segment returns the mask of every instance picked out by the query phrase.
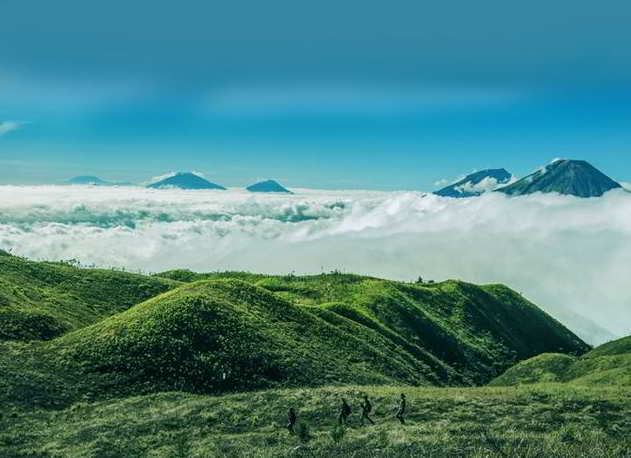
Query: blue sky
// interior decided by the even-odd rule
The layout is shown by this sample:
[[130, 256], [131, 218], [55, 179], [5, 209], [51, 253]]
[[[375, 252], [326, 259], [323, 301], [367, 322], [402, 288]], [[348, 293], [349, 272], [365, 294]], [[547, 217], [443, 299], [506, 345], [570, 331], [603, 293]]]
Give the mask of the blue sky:
[[500, 1], [421, 3], [396, 1], [373, 5], [355, 0], [304, 3], [281, 0], [266, 2], [112, 0], [99, 5], [77, 0], [6, 0], [0, 1], [0, 183], [54, 183], [79, 174], [95, 174], [110, 180], [139, 181], [172, 170], [198, 170], [227, 186], [246, 185], [260, 178], [275, 178], [287, 185], [324, 188], [433, 189], [437, 181], [486, 167], [503, 167], [520, 176], [557, 157], [585, 158], [617, 180], [631, 181], [631, 9], [628, 2], [614, 0], [545, 2], [537, 0], [520, 5]]

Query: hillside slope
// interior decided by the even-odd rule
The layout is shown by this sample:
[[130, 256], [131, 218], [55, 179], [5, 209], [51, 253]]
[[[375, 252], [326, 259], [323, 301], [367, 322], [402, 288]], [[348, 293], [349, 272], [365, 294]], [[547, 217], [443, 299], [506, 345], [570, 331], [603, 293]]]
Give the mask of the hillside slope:
[[502, 375], [490, 383], [495, 386], [508, 386], [546, 382], [557, 382], [577, 384], [616, 385], [631, 386], [631, 336], [601, 345], [581, 357], [573, 357], [557, 354], [545, 354], [522, 362], [511, 368]]
[[[483, 384], [515, 362], [551, 349], [580, 354], [588, 349], [587, 345], [550, 317], [506, 287], [498, 286], [479, 287], [454, 281], [433, 285], [413, 285], [352, 275], [331, 274], [308, 277], [276, 277], [237, 273], [203, 275], [189, 274], [189, 278], [207, 278], [150, 300], [114, 317], [54, 341], [58, 354], [69, 355], [67, 361], [84, 361], [83, 365], [101, 373], [111, 373], [110, 380], [122, 378], [124, 384], [149, 382], [163, 388], [211, 391], [233, 388], [361, 383], [402, 383], [418, 385], [466, 385]], [[171, 272], [169, 276], [183, 279], [186, 272]], [[134, 374], [131, 380], [126, 374], [131, 366]], [[115, 361], [108, 355], [118, 355]]]
[[7, 311], [33, 310], [63, 324], [62, 335], [47, 342], [25, 344], [7, 343], [0, 350], [0, 391], [9, 399], [36, 399], [46, 406], [48, 402], [71, 402], [86, 396], [98, 398], [170, 390], [213, 393], [264, 388], [360, 384], [392, 384], [446, 386], [483, 385], [515, 363], [547, 351], [580, 355], [590, 348], [559, 323], [509, 288], [498, 285], [477, 286], [457, 281], [429, 284], [414, 284], [336, 273], [302, 277], [233, 273], [197, 274], [179, 270], [151, 277], [114, 272], [82, 269], [53, 263], [36, 263], [6, 256], [1, 276]]
[[103, 318], [125, 310], [134, 305], [177, 286], [178, 282], [160, 278], [109, 270], [85, 269], [62, 263], [34, 262], [5, 254], [0, 256], [0, 340], [11, 340], [48, 339], [93, 323]]

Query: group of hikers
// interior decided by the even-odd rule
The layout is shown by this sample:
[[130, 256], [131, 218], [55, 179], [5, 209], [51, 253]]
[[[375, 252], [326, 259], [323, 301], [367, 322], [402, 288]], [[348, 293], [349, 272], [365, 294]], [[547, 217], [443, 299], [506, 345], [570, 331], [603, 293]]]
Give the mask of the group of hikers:
[[[361, 409], [360, 425], [364, 426], [366, 420], [373, 425], [375, 424], [370, 415], [372, 411], [372, 405], [367, 395], [364, 394], [363, 401], [360, 405]], [[352, 413], [351, 407], [344, 397], [341, 401], [340, 411], [338, 417], [338, 422], [340, 426], [347, 426], [348, 420]], [[395, 416], [403, 425], [405, 424], [406, 402], [406, 397], [404, 393], [401, 393], [400, 398]], [[290, 407], [288, 413], [288, 423], [287, 428], [291, 434], [295, 434], [295, 427], [297, 420], [297, 415], [296, 410], [292, 407]]]

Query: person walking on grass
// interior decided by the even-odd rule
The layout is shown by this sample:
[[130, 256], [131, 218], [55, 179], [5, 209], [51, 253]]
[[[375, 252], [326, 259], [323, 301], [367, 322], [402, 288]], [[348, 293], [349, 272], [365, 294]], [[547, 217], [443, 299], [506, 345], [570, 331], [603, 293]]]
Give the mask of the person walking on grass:
[[290, 406], [288, 413], [288, 421], [287, 428], [290, 433], [291, 434], [295, 434], [295, 432], [294, 428], [297, 420], [297, 416], [294, 408]]
[[351, 414], [351, 409], [349, 405], [346, 400], [342, 397], [342, 403], [339, 416], [338, 419], [339, 425], [341, 425], [346, 426], [348, 419], [348, 418]]
[[362, 411], [360, 422], [361, 422], [361, 426], [364, 426], [364, 420], [368, 420], [373, 426], [375, 424], [373, 420], [370, 418], [369, 414], [370, 414], [372, 410], [372, 406], [369, 400], [367, 395], [364, 395], [364, 401], [361, 405]]
[[401, 393], [398, 408], [396, 415], [396, 417], [401, 423], [401, 424], [405, 425], [405, 421], [404, 417], [406, 410], [406, 397], [404, 393]]

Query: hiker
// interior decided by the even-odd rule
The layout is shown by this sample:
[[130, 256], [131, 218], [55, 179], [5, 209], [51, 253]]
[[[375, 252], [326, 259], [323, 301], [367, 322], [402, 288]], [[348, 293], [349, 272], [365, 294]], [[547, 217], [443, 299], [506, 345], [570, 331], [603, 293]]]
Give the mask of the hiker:
[[295, 434], [294, 426], [295, 426], [297, 420], [297, 416], [295, 411], [293, 407], [290, 407], [288, 413], [288, 421], [287, 428], [290, 433], [291, 434]]
[[370, 414], [372, 410], [372, 406], [369, 400], [367, 395], [364, 395], [364, 401], [361, 405], [362, 411], [361, 420], [360, 418], [361, 426], [364, 426], [364, 422], [365, 418], [367, 420], [373, 425], [375, 424], [373, 420], [370, 418], [369, 414]]
[[342, 404], [340, 412], [338, 419], [339, 424], [344, 426], [347, 424], [347, 420], [348, 418], [351, 414], [351, 409], [350, 407], [344, 398], [342, 398]]
[[401, 422], [401, 424], [405, 425], [405, 421], [404, 417], [406, 409], [406, 397], [404, 393], [401, 393], [398, 409], [396, 414], [396, 418]]

